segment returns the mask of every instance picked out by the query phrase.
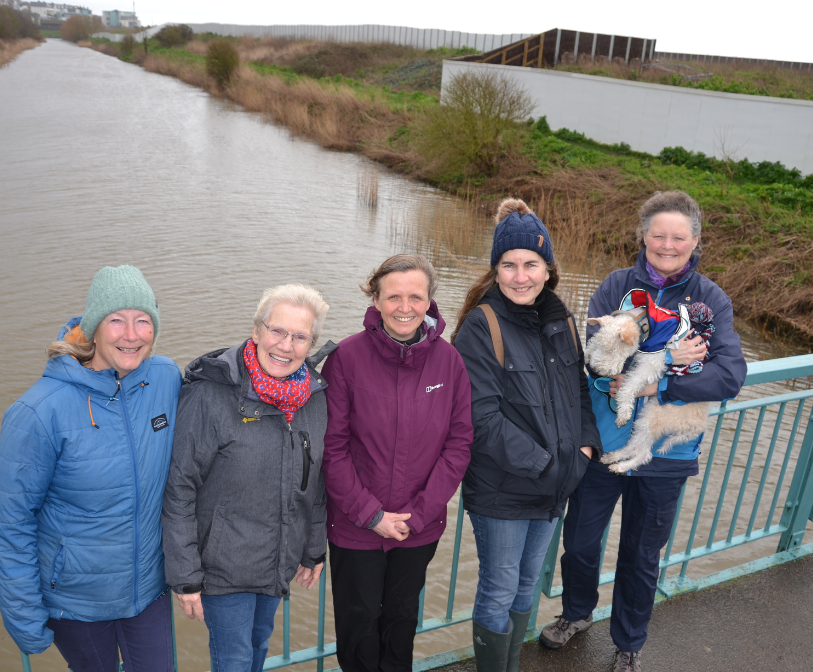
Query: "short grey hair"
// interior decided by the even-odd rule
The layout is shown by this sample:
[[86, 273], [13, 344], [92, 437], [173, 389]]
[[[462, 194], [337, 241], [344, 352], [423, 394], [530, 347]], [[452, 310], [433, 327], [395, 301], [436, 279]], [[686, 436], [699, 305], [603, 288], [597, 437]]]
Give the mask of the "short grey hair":
[[[645, 202], [639, 211], [640, 223], [636, 233], [639, 242], [643, 247], [645, 237], [651, 225], [652, 219], [657, 215], [663, 213], [675, 213], [683, 215], [689, 220], [692, 238], [699, 238], [702, 230], [702, 212], [696, 201], [683, 191], [672, 191], [662, 192], [658, 191]], [[700, 250], [699, 245], [694, 253], [699, 254]]]
[[387, 275], [394, 272], [405, 272], [413, 270], [423, 271], [427, 278], [428, 284], [428, 299], [432, 300], [437, 290], [438, 284], [437, 274], [431, 262], [422, 255], [412, 254], [398, 254], [387, 259], [369, 275], [366, 285], [360, 285], [361, 290], [370, 298], [379, 296], [382, 279]]
[[254, 325], [258, 329], [278, 304], [286, 304], [310, 309], [314, 316], [314, 321], [312, 329], [312, 336], [315, 341], [319, 339], [329, 307], [318, 291], [310, 287], [297, 283], [292, 283], [265, 290], [255, 312]]

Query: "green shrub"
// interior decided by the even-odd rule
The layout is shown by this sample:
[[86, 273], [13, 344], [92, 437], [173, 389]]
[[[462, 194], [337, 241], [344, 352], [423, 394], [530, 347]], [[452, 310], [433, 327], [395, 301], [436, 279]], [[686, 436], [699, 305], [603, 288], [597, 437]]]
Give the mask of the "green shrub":
[[534, 107], [529, 94], [510, 77], [492, 72], [464, 72], [452, 77], [442, 92], [441, 105], [428, 109], [419, 135], [418, 150], [433, 163], [435, 174], [476, 176], [493, 174], [502, 158], [519, 151], [528, 131], [525, 121]]
[[0, 8], [0, 39], [13, 40], [11, 39], [29, 38], [40, 39], [41, 37], [39, 29], [34, 23], [29, 13], [14, 10], [3, 4]]
[[584, 142], [588, 140], [585, 135], [576, 131], [572, 131], [566, 128], [561, 128], [554, 132], [554, 135], [560, 139], [570, 142]]
[[118, 55], [121, 60], [129, 61], [134, 53], [137, 43], [133, 35], [127, 33], [118, 45]]
[[552, 131], [547, 120], [546, 115], [542, 115], [538, 120], [535, 125], [536, 130], [543, 135], [551, 135]]
[[185, 44], [191, 40], [194, 34], [191, 28], [185, 24], [178, 24], [164, 27], [155, 34], [155, 38], [162, 47], [169, 48], [180, 46]]
[[205, 62], [207, 75], [213, 79], [223, 89], [231, 80], [239, 64], [239, 56], [234, 46], [229, 42], [225, 40], [215, 40], [210, 43], [207, 49]]

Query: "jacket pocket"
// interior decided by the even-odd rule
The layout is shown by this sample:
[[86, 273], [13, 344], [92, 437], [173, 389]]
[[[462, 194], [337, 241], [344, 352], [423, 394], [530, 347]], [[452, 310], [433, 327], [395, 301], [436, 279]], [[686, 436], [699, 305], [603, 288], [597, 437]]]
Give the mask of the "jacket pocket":
[[217, 552], [218, 543], [223, 530], [225, 515], [225, 506], [222, 505], [215, 508], [210, 527], [203, 541], [201, 555], [201, 562], [204, 568], [210, 565]]
[[63, 542], [59, 547], [55, 555], [49, 582], [52, 590], [56, 590], [59, 584], [64, 569], [65, 555], [65, 546]]
[[516, 356], [506, 356], [504, 371], [504, 399], [510, 403], [532, 406], [542, 406], [542, 392], [540, 381], [535, 362], [526, 357]]

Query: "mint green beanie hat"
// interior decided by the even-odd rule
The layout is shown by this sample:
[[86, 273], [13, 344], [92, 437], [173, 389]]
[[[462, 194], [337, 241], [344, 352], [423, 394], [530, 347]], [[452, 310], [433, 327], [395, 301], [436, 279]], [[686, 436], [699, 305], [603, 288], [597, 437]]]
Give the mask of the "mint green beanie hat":
[[120, 310], [131, 309], [141, 310], [151, 316], [154, 327], [154, 335], [157, 336], [159, 328], [159, 310], [153, 291], [140, 270], [134, 266], [123, 265], [116, 267], [107, 266], [101, 269], [94, 276], [87, 296], [86, 307], [80, 326], [86, 338], [90, 343], [98, 326], [107, 315]]

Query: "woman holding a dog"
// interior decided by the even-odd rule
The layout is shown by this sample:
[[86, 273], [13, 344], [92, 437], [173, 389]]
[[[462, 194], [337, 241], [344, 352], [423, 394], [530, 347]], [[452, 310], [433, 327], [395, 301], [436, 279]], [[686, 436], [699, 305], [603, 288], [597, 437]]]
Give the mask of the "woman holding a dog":
[[207, 623], [213, 672], [261, 672], [278, 604], [288, 594], [292, 578], [309, 589], [317, 584], [325, 561], [325, 494], [321, 466], [327, 417], [324, 378], [313, 368], [335, 345], [329, 342], [312, 358], [307, 357], [321, 330], [329, 307], [316, 290], [294, 283], [265, 291], [256, 309], [252, 336], [235, 347], [216, 350], [196, 359], [187, 366], [180, 395], [174, 447], [162, 514], [167, 579], [187, 616]]
[[414, 639], [419, 615], [419, 599], [429, 564], [447, 524], [446, 505], [456, 491], [469, 461], [472, 434], [469, 378], [459, 354], [441, 337], [445, 324], [433, 299], [438, 283], [435, 269], [424, 256], [401, 254], [385, 260], [370, 276], [362, 290], [372, 303], [367, 309], [362, 331], [343, 340], [322, 369], [328, 384], [328, 428], [325, 440], [324, 475], [328, 497], [327, 520], [338, 662], [344, 672], [411, 672]]
[[471, 380], [474, 433], [471, 462], [463, 482], [463, 497], [474, 531], [480, 567], [473, 613], [473, 640], [478, 672], [517, 672], [521, 647], [527, 630], [536, 585], [551, 538], [568, 496], [578, 487], [589, 461], [601, 458], [602, 449], [589, 396], [582, 347], [570, 312], [554, 292], [559, 278], [548, 230], [523, 201], [507, 199], [499, 207], [491, 254], [491, 269], [472, 286], [462, 309], [453, 342], [463, 358]]
[[90, 285], [83, 316], [71, 319], [47, 349], [48, 359], [43, 376], [5, 412], [0, 437], [0, 607], [5, 627], [21, 651], [30, 654], [43, 652], [53, 642], [74, 672], [110, 672], [118, 669], [120, 651], [127, 672], [173, 672], [171, 602], [164, 575], [160, 517], [163, 492], [169, 468], [181, 375], [175, 362], [151, 353], [159, 330], [159, 310], [153, 291], [139, 269], [127, 265], [99, 269]]
[[[540, 643], [555, 650], [565, 645], [572, 636], [591, 627], [593, 609], [597, 606], [602, 536], [620, 496], [622, 500], [622, 522], [614, 588], [610, 632], [616, 646], [615, 671], [641, 671], [640, 652], [645, 642], [657, 584], [660, 553], [671, 532], [680, 493], [688, 477], [698, 474], [698, 459], [701, 437], [675, 446], [666, 455], [658, 455], [659, 440], [652, 448], [652, 461], [623, 475], [612, 474], [604, 464], [591, 464], [576, 492], [570, 498], [563, 531], [564, 554], [561, 561], [563, 584], [563, 615], [540, 633]], [[667, 361], [679, 375], [668, 375], [643, 389], [637, 401], [636, 414], [645, 398], [657, 404], [721, 401], [736, 397], [745, 379], [746, 367], [738, 335], [734, 332], [732, 303], [716, 284], [698, 272], [701, 213], [696, 201], [683, 192], [657, 192], [640, 209], [639, 239], [643, 246], [635, 266], [612, 272], [591, 297], [588, 316], [598, 318], [619, 310], [630, 289], [645, 289], [653, 305], [676, 311], [679, 304], [705, 304], [712, 312], [714, 329], [707, 346], [705, 338], [691, 333], [679, 342], [679, 349], [668, 350]], [[603, 394], [592, 375], [590, 392], [605, 452], [610, 453], [626, 446], [636, 418], [618, 429], [611, 401], [625, 377], [616, 375]], [[588, 327], [588, 340], [598, 327]]]

